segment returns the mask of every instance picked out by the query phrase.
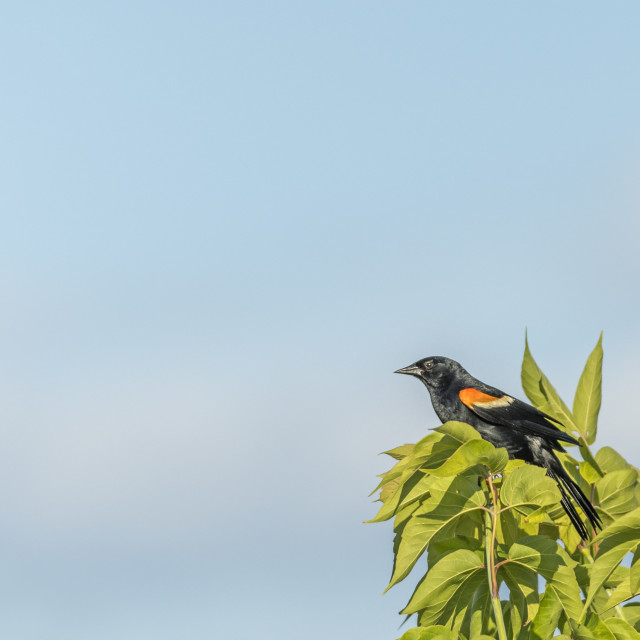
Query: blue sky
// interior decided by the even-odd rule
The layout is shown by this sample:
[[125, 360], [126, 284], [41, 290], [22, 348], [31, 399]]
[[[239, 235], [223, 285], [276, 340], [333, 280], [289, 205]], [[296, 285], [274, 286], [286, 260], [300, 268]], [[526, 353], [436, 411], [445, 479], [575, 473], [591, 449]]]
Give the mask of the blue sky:
[[450, 355], [487, 382], [517, 395], [525, 327], [536, 359], [569, 401], [587, 355], [604, 329], [604, 396], [599, 443], [619, 447], [632, 462], [640, 465], [640, 446], [633, 434], [640, 341], [638, 337], [640, 114], [640, 9], [636, 3], [499, 4], [481, 3], [32, 2], [5, 7], [0, 25], [0, 133], [2, 337], [0, 478], [2, 490], [0, 631], [5, 638], [80, 640], [304, 638], [395, 638], [409, 584], [381, 596], [391, 569], [391, 526], [361, 524], [377, 510], [367, 496], [387, 464], [377, 452], [417, 439], [438, 423], [422, 387], [392, 371], [426, 355]]

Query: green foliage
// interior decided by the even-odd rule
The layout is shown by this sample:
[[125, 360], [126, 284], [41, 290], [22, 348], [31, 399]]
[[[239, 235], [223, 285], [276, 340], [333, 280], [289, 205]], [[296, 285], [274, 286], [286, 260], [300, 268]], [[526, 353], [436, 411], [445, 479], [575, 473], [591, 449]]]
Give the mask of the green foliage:
[[581, 446], [560, 457], [568, 473], [592, 499], [605, 528], [586, 545], [575, 532], [561, 506], [559, 490], [543, 469], [508, 459], [506, 450], [493, 447], [468, 425], [452, 421], [438, 427], [415, 445], [406, 444], [385, 452], [396, 462], [378, 484], [380, 511], [370, 522], [393, 520], [394, 540], [394, 562], [388, 589], [414, 573], [419, 581], [402, 614], [416, 615], [417, 626], [403, 634], [400, 640], [508, 640], [547, 640], [553, 637], [592, 640], [640, 640], [640, 603], [628, 602], [640, 593], [640, 472], [615, 451], [605, 446], [594, 454], [589, 447], [595, 443], [601, 398], [603, 352], [601, 335], [580, 377], [571, 411], [534, 360], [526, 341], [522, 369], [522, 387], [533, 405], [563, 423], [565, 430], [579, 440]]

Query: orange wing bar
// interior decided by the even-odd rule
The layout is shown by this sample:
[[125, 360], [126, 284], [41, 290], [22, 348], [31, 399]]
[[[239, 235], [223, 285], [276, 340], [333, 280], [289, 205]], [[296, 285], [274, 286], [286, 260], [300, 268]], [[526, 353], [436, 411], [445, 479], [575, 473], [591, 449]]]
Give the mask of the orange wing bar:
[[459, 393], [460, 400], [469, 407], [477, 403], [487, 403], [499, 400], [499, 398], [486, 394], [474, 388], [464, 388]]

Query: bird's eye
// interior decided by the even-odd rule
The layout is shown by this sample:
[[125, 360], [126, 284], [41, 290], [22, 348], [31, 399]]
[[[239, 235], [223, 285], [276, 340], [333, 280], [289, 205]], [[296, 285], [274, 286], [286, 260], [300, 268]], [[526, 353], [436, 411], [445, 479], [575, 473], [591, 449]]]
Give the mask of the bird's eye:
[[434, 363], [433, 361], [429, 361], [425, 363], [425, 368], [428, 369], [432, 369], [434, 365]]

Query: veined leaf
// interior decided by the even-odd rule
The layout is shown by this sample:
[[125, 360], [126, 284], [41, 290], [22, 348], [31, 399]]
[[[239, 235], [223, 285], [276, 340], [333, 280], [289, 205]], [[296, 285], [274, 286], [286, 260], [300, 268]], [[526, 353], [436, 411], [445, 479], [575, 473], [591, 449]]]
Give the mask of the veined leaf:
[[543, 373], [540, 383], [540, 387], [546, 398], [547, 402], [543, 411], [552, 417], [556, 418], [561, 424], [556, 426], [566, 432], [570, 433], [574, 431], [579, 432], [579, 430], [572, 414], [553, 386]]
[[623, 584], [617, 587], [609, 599], [599, 613], [601, 614], [630, 599], [639, 595], [640, 593], [631, 591], [631, 590], [628, 584]]
[[626, 554], [639, 544], [637, 540], [628, 540], [604, 552], [598, 553], [590, 572], [590, 583], [583, 609], [583, 615], [585, 614], [597, 593], [603, 586], [605, 582], [618, 566]]
[[616, 640], [640, 640], [640, 634], [626, 621], [618, 618], [612, 617], [603, 622], [606, 626], [613, 634]]
[[562, 605], [555, 591], [551, 586], [547, 584], [539, 605], [537, 613], [531, 624], [531, 640], [550, 640], [554, 633], [559, 621], [562, 611]]
[[423, 468], [433, 475], [443, 476], [459, 474], [477, 465], [483, 464], [489, 467], [491, 471], [498, 472], [504, 469], [509, 457], [504, 449], [496, 449], [489, 443], [481, 438], [480, 434], [472, 427], [466, 423], [450, 421], [434, 429], [440, 439], [432, 448], [427, 460], [422, 464]]
[[434, 481], [434, 476], [425, 472], [422, 477], [409, 491], [402, 499], [399, 504], [400, 507], [404, 507], [412, 503], [425, 498], [430, 493], [430, 488]]
[[380, 476], [382, 478], [377, 487], [369, 494], [372, 495], [377, 491], [388, 483], [394, 481], [397, 483], [399, 478], [407, 478], [413, 471], [421, 466], [430, 456], [433, 448], [438, 441], [442, 439], [442, 435], [438, 433], [431, 433], [414, 445], [412, 450], [395, 464], [391, 469]]
[[503, 612], [504, 621], [508, 636], [515, 639], [519, 634], [520, 631], [523, 627], [525, 622], [521, 617], [521, 611], [518, 606], [515, 605], [510, 593], [510, 599], [507, 601], [501, 601], [501, 605]]
[[457, 421], [448, 421], [433, 429], [434, 431], [453, 438], [462, 444], [471, 440], [479, 440], [481, 437], [478, 431], [470, 425], [466, 423]]
[[459, 635], [443, 626], [438, 625], [427, 627], [420, 627], [408, 630], [399, 640], [459, 640]]
[[640, 602], [634, 602], [624, 605], [622, 608], [623, 613], [625, 618], [636, 630], [640, 622]]
[[401, 460], [411, 453], [416, 445], [414, 444], [405, 444], [384, 452], [382, 454], [388, 455], [393, 458], [397, 460]]
[[[480, 585], [470, 603], [470, 609], [469, 616], [465, 630], [470, 640], [480, 640], [488, 634], [495, 634], [495, 623], [492, 612], [492, 606], [489, 587], [486, 580]], [[494, 636], [491, 635], [492, 640]]]
[[579, 463], [579, 468], [581, 474], [589, 484], [593, 484], [597, 482], [602, 476], [598, 470], [594, 467], [588, 462], [584, 461]]
[[433, 536], [446, 527], [454, 525], [456, 520], [463, 514], [480, 509], [485, 503], [485, 495], [476, 482], [463, 476], [434, 479], [430, 489], [430, 497], [421, 504], [418, 510], [414, 512], [404, 528], [395, 556], [393, 574], [387, 589], [405, 578], [426, 549]]
[[391, 486], [391, 490], [385, 500], [377, 515], [372, 519], [365, 522], [369, 523], [385, 521], [391, 518], [398, 510], [402, 501], [420, 481], [424, 474], [419, 470], [407, 470], [408, 477], [405, 479], [401, 476], [396, 483]]
[[598, 451], [595, 455], [595, 460], [603, 471], [607, 473], [615, 471], [628, 469], [630, 466], [622, 455], [621, 455], [611, 447], [605, 446], [598, 450]]
[[522, 534], [522, 533], [519, 527], [518, 517], [515, 511], [511, 510], [501, 511], [498, 520], [498, 525], [496, 535], [496, 539], [498, 543], [504, 545], [508, 549]]
[[578, 584], [573, 569], [576, 564], [556, 542], [540, 536], [530, 536], [519, 540], [509, 549], [508, 560], [532, 569], [544, 577], [547, 583], [555, 592], [567, 617], [572, 620], [578, 620], [582, 609], [582, 603]]
[[522, 366], [521, 376], [523, 388], [527, 396], [535, 407], [559, 421], [561, 425], [556, 426], [566, 432], [579, 431], [572, 414], [553, 386], [546, 377], [533, 358], [529, 349], [527, 337], [525, 340], [525, 351]]
[[536, 466], [525, 465], [518, 467], [505, 478], [500, 493], [500, 499], [505, 508], [513, 508], [527, 517], [539, 509], [557, 505], [560, 499], [557, 487], [554, 481], [547, 476], [545, 470]]
[[566, 635], [560, 637], [565, 637], [571, 640], [600, 640], [591, 630], [584, 625], [577, 624], [572, 620], [567, 622], [563, 625], [563, 629]]
[[596, 483], [595, 489], [596, 493], [596, 502], [603, 511], [612, 518], [630, 512], [638, 506], [635, 493], [635, 489], [637, 482], [637, 475], [635, 471], [630, 469], [609, 472]]
[[424, 467], [431, 474], [441, 477], [457, 475], [478, 465], [486, 465], [493, 472], [499, 472], [506, 466], [508, 459], [508, 455], [505, 448], [497, 449], [487, 441], [480, 439], [467, 441], [456, 450], [452, 454], [446, 461], [437, 467], [431, 467], [429, 463]]
[[[458, 518], [455, 528], [455, 536], [462, 536], [471, 537], [477, 540], [482, 540], [483, 530], [482, 517], [475, 512], [471, 512]], [[472, 517], [477, 515], [479, 517]]]
[[378, 501], [385, 503], [393, 496], [400, 485], [400, 477], [396, 477], [396, 478], [384, 484], [380, 491], [380, 493]]
[[[439, 433], [432, 433], [417, 443], [411, 452], [394, 465], [390, 471], [382, 475], [382, 479], [375, 491], [381, 488], [380, 499], [384, 503], [375, 517], [367, 522], [380, 522], [389, 519], [397, 512], [404, 500], [424, 477], [424, 473], [420, 469], [426, 462], [436, 460], [436, 464], [440, 464], [440, 460], [449, 458], [460, 444], [454, 439]], [[441, 439], [446, 439], [446, 443], [440, 444]]]
[[597, 430], [597, 422], [601, 404], [602, 363], [603, 358], [602, 339], [602, 332], [594, 349], [588, 358], [584, 369], [579, 380], [573, 404], [573, 417], [580, 433], [590, 446], [594, 443]]
[[612, 631], [608, 628], [598, 615], [591, 613], [585, 626], [593, 635], [596, 640], [616, 640], [616, 638]]
[[516, 468], [527, 465], [523, 460], [517, 459], [510, 459], [507, 464], [504, 470], [504, 474], [509, 474], [513, 472]]
[[[500, 566], [499, 570], [499, 576], [505, 581], [510, 593], [510, 601], [512, 605], [512, 623], [517, 619], [520, 623], [512, 629], [514, 637], [519, 633], [520, 628], [528, 623], [535, 616], [538, 606], [538, 576], [534, 570], [516, 563], [509, 562]], [[518, 616], [513, 616], [516, 611]]]
[[629, 578], [630, 590], [634, 592], [640, 591], [640, 547], [636, 547], [633, 557], [631, 565]]
[[[467, 549], [477, 553], [482, 559], [484, 556], [483, 551], [484, 547], [481, 539], [461, 535], [456, 532], [454, 535], [449, 535], [447, 530], [443, 529], [433, 536], [427, 548], [427, 562], [428, 566], [432, 566], [436, 564], [442, 556], [459, 549]], [[461, 518], [466, 517], [462, 514]]]
[[523, 390], [533, 405], [539, 408], [546, 404], [546, 398], [540, 387], [540, 382], [543, 374], [534, 359], [529, 348], [527, 335], [525, 333], [525, 349], [521, 371], [521, 379]]
[[615, 521], [598, 533], [593, 542], [599, 544], [599, 553], [604, 553], [613, 548], [628, 541], [640, 541], [640, 507], [622, 516], [618, 517]]
[[419, 503], [415, 502], [408, 505], [402, 507], [398, 509], [395, 516], [393, 528], [394, 532], [397, 532], [399, 529], [411, 516], [419, 507]]
[[460, 449], [473, 443], [480, 443], [485, 441], [478, 439], [472, 440], [462, 443], [457, 439], [447, 434], [439, 433], [433, 433], [441, 438], [432, 447], [429, 454], [421, 464], [422, 468], [430, 473], [446, 465], [450, 460]]
[[449, 619], [455, 611], [468, 605], [478, 587], [486, 578], [486, 571], [481, 561], [476, 554], [468, 550], [457, 550], [443, 557], [429, 570], [424, 579], [420, 582], [406, 607], [401, 613], [406, 614], [421, 611], [421, 623], [426, 626], [439, 623], [441, 618]]
[[622, 582], [628, 582], [630, 579], [630, 568], [625, 566], [619, 565], [606, 580], [604, 584], [605, 589], [610, 589], [618, 587]]

